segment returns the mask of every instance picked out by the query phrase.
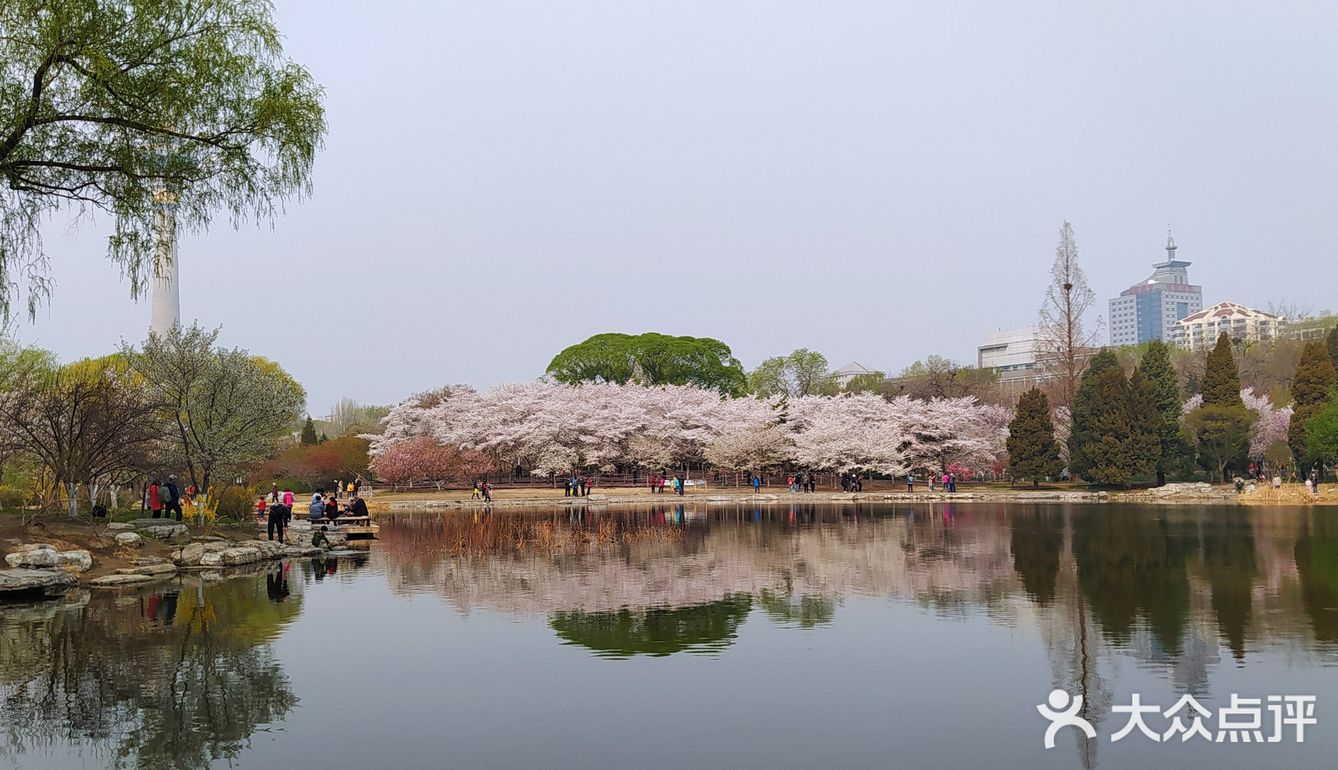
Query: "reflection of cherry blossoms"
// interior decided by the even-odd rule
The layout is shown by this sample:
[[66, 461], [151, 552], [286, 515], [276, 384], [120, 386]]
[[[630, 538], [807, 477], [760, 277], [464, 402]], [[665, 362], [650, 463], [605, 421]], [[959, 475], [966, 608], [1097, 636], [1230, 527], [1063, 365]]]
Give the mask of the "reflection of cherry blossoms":
[[601, 383], [576, 385], [536, 382], [504, 385], [481, 392], [465, 387], [450, 387], [416, 396], [396, 406], [383, 421], [381, 435], [371, 436], [373, 457], [415, 436], [430, 436], [442, 445], [487, 453], [508, 465], [514, 462], [538, 473], [633, 464], [652, 469], [705, 461], [722, 468], [759, 471], [788, 463], [813, 470], [903, 472], [910, 468], [940, 470], [953, 466], [984, 471], [999, 464], [1011, 413], [1003, 407], [980, 404], [972, 398], [920, 401], [905, 396], [889, 401], [871, 393], [792, 398], [722, 398], [717, 392], [687, 385], [650, 387]]

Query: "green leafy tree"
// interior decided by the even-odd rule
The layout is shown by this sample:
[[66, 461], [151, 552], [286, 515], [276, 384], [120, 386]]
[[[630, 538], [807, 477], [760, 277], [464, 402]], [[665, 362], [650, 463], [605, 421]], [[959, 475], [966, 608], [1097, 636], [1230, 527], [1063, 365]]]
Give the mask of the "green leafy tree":
[[1331, 329], [1326, 338], [1326, 347], [1329, 353], [1332, 362], [1337, 370], [1338, 368], [1338, 325]]
[[206, 227], [220, 208], [235, 221], [270, 218], [288, 199], [309, 193], [313, 162], [326, 130], [321, 90], [305, 69], [284, 58], [270, 3], [247, 0], [172, 2], [165, 0], [9, 0], [0, 6], [0, 178], [7, 189], [0, 196], [0, 299], [0, 316], [7, 316], [21, 283], [28, 283], [30, 316], [50, 290], [39, 232], [41, 223], [64, 205], [106, 214], [112, 223], [108, 254], [128, 276], [134, 295], [145, 289], [155, 273], [155, 239], [162, 205], [175, 206], [178, 227], [194, 230]]
[[1180, 431], [1181, 396], [1176, 372], [1172, 365], [1169, 347], [1159, 340], [1149, 342], [1135, 374], [1141, 376], [1153, 393], [1152, 404], [1156, 417], [1156, 431], [1159, 447], [1156, 471], [1158, 485], [1165, 485], [1167, 471], [1185, 451]]
[[207, 492], [212, 481], [222, 475], [236, 474], [273, 456], [278, 441], [289, 433], [305, 404], [305, 391], [275, 363], [240, 350], [215, 347], [218, 331], [205, 331], [194, 324], [186, 330], [177, 325], [166, 335], [151, 334], [140, 350], [125, 345], [122, 351], [132, 368], [150, 386], [163, 409], [177, 457], [200, 492]]
[[1084, 447], [1093, 442], [1094, 438], [1091, 416], [1098, 397], [1096, 382], [1101, 375], [1109, 371], [1122, 371], [1114, 352], [1104, 348], [1093, 356], [1083, 372], [1072, 397], [1071, 418], [1071, 429], [1068, 442], [1070, 455], [1070, 471], [1074, 476], [1086, 477], [1090, 468], [1089, 459], [1084, 453]]
[[301, 430], [300, 439], [300, 444], [309, 446], [317, 444], [319, 441], [314, 422], [308, 414]]
[[1334, 393], [1328, 403], [1318, 410], [1306, 423], [1307, 455], [1317, 461], [1326, 462], [1331, 466], [1338, 463], [1338, 393]]
[[1247, 408], [1204, 404], [1185, 416], [1185, 428], [1197, 450], [1201, 464], [1211, 472], [1215, 471], [1213, 478], [1218, 481], [1226, 481], [1228, 467], [1241, 461], [1248, 449], [1249, 433], [1253, 420], [1253, 414]]
[[822, 354], [802, 347], [787, 355], [765, 359], [748, 377], [748, 390], [754, 394], [764, 396], [778, 396], [795, 397], [809, 395], [834, 394], [837, 390], [835, 380], [828, 367], [828, 361]]
[[1334, 390], [1338, 387], [1338, 374], [1325, 346], [1313, 339], [1305, 344], [1293, 378], [1292, 387], [1294, 410], [1289, 428], [1288, 443], [1303, 473], [1308, 473], [1309, 466], [1321, 458], [1311, 453], [1307, 433], [1309, 421], [1327, 406]]
[[1009, 435], [1006, 442], [1010, 470], [1014, 477], [1032, 480], [1037, 487], [1043, 478], [1059, 476], [1063, 466], [1051, 416], [1049, 402], [1045, 394], [1034, 387], [1021, 396], [1013, 419], [1009, 425]]
[[570, 384], [589, 382], [639, 383], [645, 385], [694, 385], [719, 391], [726, 395], [737, 396], [746, 393], [747, 379], [744, 370], [727, 345], [716, 339], [666, 335], [655, 333], [636, 335], [607, 333], [593, 336], [558, 353], [548, 365], [547, 374], [557, 381]]
[[895, 395], [907, 395], [913, 398], [923, 399], [975, 397], [984, 401], [992, 401], [996, 395], [999, 376], [994, 370], [977, 368], [958, 363], [941, 356], [931, 355], [922, 361], [917, 361], [905, 368], [895, 382]]

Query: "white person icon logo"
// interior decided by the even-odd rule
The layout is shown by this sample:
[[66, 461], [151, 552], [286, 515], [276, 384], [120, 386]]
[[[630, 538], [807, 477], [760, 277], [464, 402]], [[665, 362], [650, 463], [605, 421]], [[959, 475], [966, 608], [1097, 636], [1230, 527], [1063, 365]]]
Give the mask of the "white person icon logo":
[[1096, 730], [1087, 720], [1076, 715], [1083, 705], [1083, 696], [1071, 696], [1063, 690], [1055, 689], [1049, 695], [1047, 699], [1049, 706], [1043, 703], [1036, 706], [1039, 713], [1051, 722], [1044, 733], [1044, 748], [1049, 749], [1055, 748], [1055, 737], [1060, 728], [1068, 726], [1080, 729], [1088, 739], [1096, 737]]

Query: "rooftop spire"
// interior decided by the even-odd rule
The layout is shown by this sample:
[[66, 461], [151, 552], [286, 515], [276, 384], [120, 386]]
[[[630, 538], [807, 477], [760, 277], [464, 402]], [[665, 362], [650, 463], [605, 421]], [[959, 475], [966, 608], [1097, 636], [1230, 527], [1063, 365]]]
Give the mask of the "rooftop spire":
[[1175, 253], [1177, 246], [1172, 235], [1170, 226], [1168, 226], [1168, 233], [1166, 249], [1168, 258], [1168, 261], [1175, 261]]

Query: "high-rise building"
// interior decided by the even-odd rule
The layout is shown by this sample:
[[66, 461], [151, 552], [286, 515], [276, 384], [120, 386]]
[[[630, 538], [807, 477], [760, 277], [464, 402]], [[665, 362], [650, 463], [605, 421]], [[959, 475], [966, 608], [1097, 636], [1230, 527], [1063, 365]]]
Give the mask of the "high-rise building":
[[1134, 285], [1109, 301], [1110, 344], [1114, 346], [1133, 345], [1156, 339], [1170, 342], [1175, 335], [1180, 320], [1203, 309], [1201, 286], [1190, 284], [1187, 267], [1192, 263], [1176, 259], [1176, 243], [1168, 232], [1166, 249], [1167, 260], [1154, 264], [1154, 273], [1146, 280]]
[[160, 190], [155, 197], [158, 205], [156, 216], [156, 235], [154, 273], [151, 301], [151, 313], [150, 332], [165, 336], [173, 326], [180, 324], [180, 309], [176, 206], [171, 192]]

